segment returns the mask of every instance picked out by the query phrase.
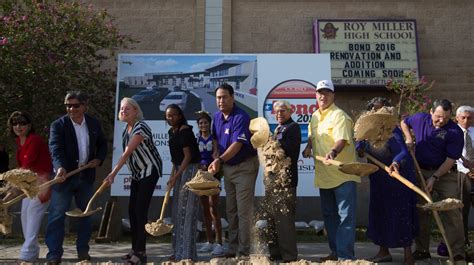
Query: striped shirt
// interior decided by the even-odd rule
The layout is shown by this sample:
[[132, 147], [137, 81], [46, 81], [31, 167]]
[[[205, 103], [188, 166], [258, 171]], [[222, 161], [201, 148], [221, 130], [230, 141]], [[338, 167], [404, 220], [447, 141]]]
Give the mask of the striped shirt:
[[132, 179], [139, 180], [150, 175], [151, 175], [153, 168], [156, 168], [160, 178], [162, 173], [162, 161], [157, 149], [154, 144], [151, 130], [149, 126], [143, 121], [138, 121], [134, 124], [130, 134], [127, 130], [127, 126], [124, 128], [122, 136], [122, 145], [124, 151], [129, 141], [133, 135], [141, 135], [144, 139], [137, 147], [130, 156], [127, 161], [127, 165], [132, 175]]

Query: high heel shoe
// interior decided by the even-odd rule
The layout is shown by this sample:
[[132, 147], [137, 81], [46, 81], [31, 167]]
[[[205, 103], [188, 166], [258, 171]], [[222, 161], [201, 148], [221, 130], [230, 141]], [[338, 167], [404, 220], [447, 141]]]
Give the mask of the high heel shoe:
[[146, 264], [147, 262], [147, 255], [140, 254], [138, 253], [134, 253], [131, 257], [127, 262], [127, 264], [135, 264], [133, 265]]

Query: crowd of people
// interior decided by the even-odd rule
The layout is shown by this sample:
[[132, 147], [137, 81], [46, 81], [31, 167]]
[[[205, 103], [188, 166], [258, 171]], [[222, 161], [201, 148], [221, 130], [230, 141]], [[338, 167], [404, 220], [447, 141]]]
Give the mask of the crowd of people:
[[[445, 99], [435, 101], [429, 113], [419, 113], [406, 117], [393, 130], [392, 135], [384, 145], [375, 147], [366, 141], [355, 142], [353, 132], [354, 122], [350, 116], [335, 104], [335, 90], [331, 80], [323, 80], [317, 83], [316, 96], [319, 107], [313, 114], [308, 126], [308, 143], [301, 153], [301, 127], [291, 118], [292, 110], [290, 102], [278, 99], [273, 105], [277, 126], [271, 137], [278, 142], [292, 163], [287, 171], [289, 200], [285, 200], [287, 212], [277, 211], [281, 205], [274, 205], [267, 215], [268, 227], [274, 235], [268, 243], [269, 259], [276, 261], [289, 262], [298, 260], [295, 220], [298, 174], [297, 165], [300, 153], [305, 157], [324, 157], [323, 161], [315, 159], [314, 185], [320, 190], [321, 209], [331, 252], [320, 260], [352, 260], [356, 258], [354, 250], [357, 200], [357, 183], [361, 182], [360, 176], [343, 173], [326, 162], [332, 160], [348, 163], [358, 161], [357, 155], [369, 154], [381, 161], [389, 168], [388, 172], [380, 170], [370, 175], [370, 198], [367, 236], [380, 248], [370, 261], [379, 262], [393, 261], [389, 248], [403, 248], [405, 264], [414, 264], [415, 260], [430, 258], [429, 246], [431, 225], [429, 212], [416, 209], [416, 194], [391, 176], [391, 172], [399, 173], [409, 181], [419, 185], [415, 168], [419, 163], [426, 186], [421, 188], [436, 195], [438, 199], [459, 198], [464, 201], [464, 210], [455, 209], [441, 213], [455, 261], [465, 259], [464, 246], [468, 244], [467, 229], [469, 211], [471, 204], [471, 181], [474, 177], [474, 129], [472, 125], [473, 107], [461, 105], [456, 112], [456, 122], [450, 119], [453, 111], [452, 103]], [[212, 116], [204, 111], [197, 114], [198, 131], [196, 135], [179, 105], [167, 105], [165, 116], [169, 129], [169, 145], [172, 167], [166, 190], [173, 190], [172, 213], [173, 231], [171, 261], [197, 260], [199, 252], [210, 252], [215, 256], [228, 257], [249, 256], [251, 252], [252, 234], [255, 224], [253, 207], [255, 188], [259, 167], [257, 152], [251, 145], [250, 116], [235, 103], [233, 86], [223, 83], [215, 89], [216, 103], [219, 110]], [[28, 113], [15, 111], [8, 120], [8, 127], [17, 144], [16, 165], [37, 172], [39, 184], [55, 177], [61, 182], [33, 198], [25, 198], [22, 203], [21, 220], [25, 240], [19, 257], [20, 261], [35, 262], [39, 257], [38, 233], [44, 213], [49, 209], [45, 240], [49, 250], [46, 258], [49, 264], [60, 264], [63, 252], [65, 214], [73, 198], [77, 207], [84, 211], [92, 195], [96, 168], [102, 164], [107, 154], [107, 142], [100, 123], [97, 119], [87, 114], [88, 98], [83, 92], [74, 91], [67, 94], [64, 102], [67, 113], [50, 124], [49, 146], [34, 132], [33, 123]], [[131, 176], [131, 185], [128, 209], [132, 239], [131, 250], [121, 258], [129, 264], [147, 263], [145, 225], [148, 221], [148, 211], [157, 180], [162, 177], [163, 161], [153, 142], [152, 130], [143, 119], [143, 113], [136, 101], [130, 98], [122, 98], [118, 117], [125, 125], [122, 135], [122, 154], [104, 181], [111, 185], [122, 166], [127, 165]], [[219, 212], [219, 196], [198, 196], [184, 186], [196, 173], [198, 169], [210, 171], [217, 179], [223, 179], [226, 195], [226, 216], [229, 223], [228, 248], [223, 248], [222, 227]], [[78, 219], [76, 247], [78, 260], [90, 260], [89, 249], [92, 227], [90, 216]], [[200, 206], [202, 210], [207, 242], [200, 249], [196, 247], [196, 233]], [[383, 98], [376, 98], [368, 103], [368, 110], [375, 110], [389, 105], [389, 101]], [[83, 171], [71, 176], [66, 173], [84, 167]], [[272, 189], [266, 189], [265, 196], [272, 197]], [[11, 191], [4, 200], [16, 195]], [[416, 249], [412, 254], [413, 241]]]

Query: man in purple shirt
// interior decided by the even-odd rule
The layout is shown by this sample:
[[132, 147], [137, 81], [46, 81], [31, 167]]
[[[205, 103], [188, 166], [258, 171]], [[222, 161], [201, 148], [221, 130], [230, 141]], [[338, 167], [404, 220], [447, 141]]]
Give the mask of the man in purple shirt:
[[[452, 169], [457, 159], [461, 157], [464, 144], [463, 131], [450, 119], [452, 112], [452, 103], [444, 98], [443, 100], [435, 100], [429, 114], [425, 113], [418, 113], [408, 117], [401, 122], [401, 128], [405, 136], [407, 145], [412, 146], [414, 142], [410, 130], [412, 130], [416, 140], [415, 153], [416, 158], [420, 165], [423, 175], [426, 180], [426, 191], [437, 193], [439, 200], [450, 198], [457, 198], [459, 194], [457, 179], [457, 174]], [[445, 227], [449, 244], [451, 245], [455, 261], [464, 260], [464, 243], [463, 224], [461, 212], [457, 209], [453, 210], [442, 212], [443, 223]], [[430, 258], [429, 247], [431, 224], [431, 220], [429, 212], [423, 210], [419, 210], [419, 216], [420, 232], [416, 242], [416, 250], [413, 254], [414, 259], [418, 260]]]
[[250, 252], [250, 243], [251, 231], [253, 227], [253, 204], [255, 185], [258, 172], [258, 167], [259, 163], [256, 154], [250, 142], [251, 134], [249, 130], [250, 118], [248, 114], [237, 106], [234, 101], [234, 92], [233, 87], [225, 83], [216, 88], [216, 103], [220, 111], [215, 113], [212, 131], [217, 141], [220, 155], [209, 166], [208, 170], [212, 173], [221, 171], [224, 177], [224, 182], [226, 194], [226, 208], [229, 225], [229, 248], [226, 257], [243, 256], [249, 256]]

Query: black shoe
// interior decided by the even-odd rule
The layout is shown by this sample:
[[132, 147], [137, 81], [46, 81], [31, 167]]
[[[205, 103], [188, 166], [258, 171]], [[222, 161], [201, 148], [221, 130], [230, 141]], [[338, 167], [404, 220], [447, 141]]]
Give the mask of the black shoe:
[[236, 254], [234, 253], [227, 253], [223, 256], [226, 258], [235, 258], [236, 256]]
[[78, 253], [78, 257], [79, 261], [89, 261], [91, 260], [91, 256], [86, 252], [82, 253]]
[[270, 261], [273, 261], [282, 260], [282, 256], [280, 255], [270, 255], [269, 257]]
[[56, 259], [52, 260], [47, 260], [46, 264], [49, 265], [57, 265], [61, 263], [61, 260], [57, 260]]
[[430, 259], [431, 257], [430, 253], [428, 252], [424, 252], [416, 250], [412, 255], [414, 260], [419, 260]]

